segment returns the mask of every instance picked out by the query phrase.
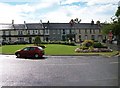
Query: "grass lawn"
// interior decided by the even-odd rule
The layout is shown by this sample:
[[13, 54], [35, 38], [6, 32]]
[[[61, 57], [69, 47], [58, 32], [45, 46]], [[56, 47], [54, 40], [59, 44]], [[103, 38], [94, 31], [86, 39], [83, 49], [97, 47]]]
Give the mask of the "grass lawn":
[[[117, 51], [109, 52], [94, 53], [76, 53], [74, 50], [79, 47], [78, 45], [76, 46], [63, 45], [55, 44], [46, 44], [45, 47], [46, 45], [45, 51], [45, 55], [99, 55], [97, 54], [107, 56], [112, 56], [118, 53]], [[0, 47], [0, 53], [3, 54], [14, 54], [16, 50], [18, 50], [27, 46], [33, 46], [30, 44], [26, 45], [5, 45]]]

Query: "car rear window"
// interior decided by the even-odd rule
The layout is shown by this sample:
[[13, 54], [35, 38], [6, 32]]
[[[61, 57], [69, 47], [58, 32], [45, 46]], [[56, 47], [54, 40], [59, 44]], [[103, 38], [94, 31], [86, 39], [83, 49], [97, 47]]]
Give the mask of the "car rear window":
[[43, 50], [43, 48], [41, 47], [37, 47], [41, 50]]

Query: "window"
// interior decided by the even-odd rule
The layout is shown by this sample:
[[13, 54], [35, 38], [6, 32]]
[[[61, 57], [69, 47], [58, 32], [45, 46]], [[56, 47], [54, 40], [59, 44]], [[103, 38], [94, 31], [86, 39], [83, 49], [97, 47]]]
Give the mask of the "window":
[[38, 32], [38, 30], [36, 30], [36, 35]]
[[72, 31], [70, 28], [70, 33], [71, 35]]
[[99, 29], [99, 33], [101, 33], [101, 29]]
[[21, 35], [23, 35], [23, 31], [21, 31]]
[[63, 29], [63, 34], [65, 34], [65, 29]]
[[90, 35], [92, 33], [92, 29], [90, 29]]
[[61, 30], [59, 28], [57, 32], [59, 33], [57, 34], [60, 34]]
[[85, 34], [87, 34], [87, 29], [85, 29]]
[[35, 31], [33, 29], [33, 34], [35, 34]]
[[18, 35], [23, 35], [23, 31], [18, 31]]
[[27, 51], [31, 48], [29, 47], [27, 47], [23, 49], [23, 51]]
[[34, 47], [30, 47], [30, 50], [35, 50], [35, 48]]
[[9, 31], [9, 35], [11, 35], [11, 31]]
[[41, 34], [40, 30], [38, 30], [38, 34]]
[[28, 29], [28, 34], [30, 34], [30, 31]]
[[85, 37], [86, 41], [88, 38], [88, 36], [86, 34]]
[[9, 41], [11, 41], [11, 38], [9, 38]]
[[46, 35], [47, 34], [49, 33], [47, 28], [45, 31]]
[[79, 35], [79, 39], [81, 39], [81, 35]]
[[91, 39], [94, 40], [95, 40], [95, 35], [91, 35]]
[[6, 38], [4, 36], [3, 40], [6, 41]]
[[18, 31], [18, 35], [20, 35], [20, 31]]
[[55, 29], [53, 29], [53, 34], [55, 34]]
[[81, 43], [81, 35], [79, 35], [79, 40]]
[[7, 32], [3, 31], [3, 35], [6, 35], [6, 33]]
[[102, 40], [102, 35], [98, 35], [98, 40]]
[[93, 33], [95, 34], [95, 29], [93, 29]]
[[81, 30], [79, 28], [79, 34], [81, 34]]

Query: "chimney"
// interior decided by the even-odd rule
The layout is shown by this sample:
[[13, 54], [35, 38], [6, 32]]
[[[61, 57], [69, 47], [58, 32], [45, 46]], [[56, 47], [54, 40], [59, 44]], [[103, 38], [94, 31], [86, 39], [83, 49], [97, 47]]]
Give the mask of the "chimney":
[[25, 20], [24, 23], [25, 29], [27, 29], [26, 22]]
[[24, 21], [24, 24], [26, 24], [26, 21]]
[[94, 23], [93, 19], [92, 18], [91, 25], [95, 24]]
[[42, 20], [40, 20], [41, 25], [42, 24]]
[[14, 24], [14, 20], [12, 20], [12, 24]]

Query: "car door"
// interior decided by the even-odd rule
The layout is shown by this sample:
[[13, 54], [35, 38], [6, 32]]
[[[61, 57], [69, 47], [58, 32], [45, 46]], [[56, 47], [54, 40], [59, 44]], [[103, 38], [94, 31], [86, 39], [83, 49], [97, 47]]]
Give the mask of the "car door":
[[29, 51], [29, 55], [30, 57], [34, 57], [35, 51], [35, 47], [30, 47]]
[[22, 57], [28, 57], [29, 55], [29, 53], [30, 47], [27, 47], [23, 49], [21, 53]]

